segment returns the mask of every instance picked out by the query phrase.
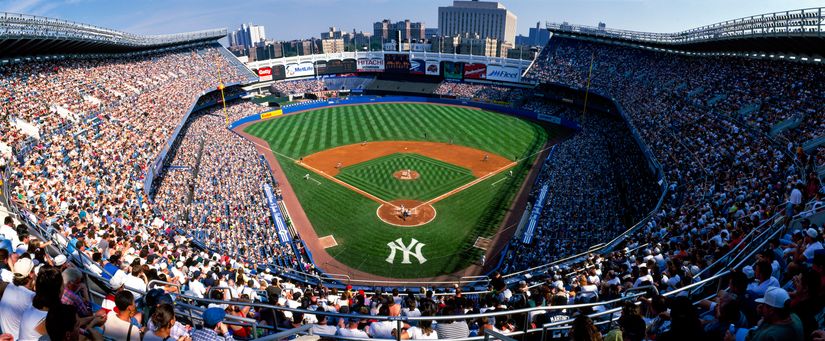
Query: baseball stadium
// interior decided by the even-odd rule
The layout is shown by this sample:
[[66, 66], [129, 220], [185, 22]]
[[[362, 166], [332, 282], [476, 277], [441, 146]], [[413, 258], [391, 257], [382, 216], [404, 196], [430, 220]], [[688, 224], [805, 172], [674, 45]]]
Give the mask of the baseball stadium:
[[[237, 32], [223, 28], [157, 35], [89, 24], [38, 14], [68, 5], [91, 10], [91, 4], [0, 3], [0, 48], [0, 219], [0, 340], [370, 340], [439, 339], [466, 340], [825, 340], [825, 63], [825, 13], [818, 7], [751, 15], [666, 33], [549, 21], [514, 39], [517, 4], [459, 0], [438, 2], [438, 28], [432, 32], [420, 22], [375, 22], [374, 35], [330, 29], [318, 38], [284, 41], [265, 40], [263, 26], [243, 24]], [[11, 12], [28, 8], [38, 15]]]

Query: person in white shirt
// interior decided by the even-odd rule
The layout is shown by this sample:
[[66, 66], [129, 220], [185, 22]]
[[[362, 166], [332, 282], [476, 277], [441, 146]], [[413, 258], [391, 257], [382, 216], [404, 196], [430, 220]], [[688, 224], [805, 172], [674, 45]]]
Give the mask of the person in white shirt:
[[14, 265], [14, 279], [12, 283], [7, 286], [0, 302], [0, 330], [13, 336], [15, 340], [19, 339], [20, 326], [21, 318], [26, 310], [30, 308], [32, 304], [32, 300], [35, 294], [33, 290], [36, 278], [36, 274], [32, 271], [34, 266], [32, 261], [27, 258], [20, 258]]
[[432, 327], [432, 320], [421, 320], [416, 328], [416, 326], [411, 327], [405, 331], [403, 331], [401, 335], [401, 339], [411, 339], [415, 340], [419, 339], [432, 340], [438, 340], [438, 334]]
[[633, 287], [635, 288], [644, 285], [643, 283], [648, 282], [651, 284], [653, 283], [653, 278], [649, 273], [649, 271], [646, 266], [641, 266], [639, 269], [639, 276], [634, 283]]
[[199, 271], [195, 271], [192, 276], [189, 282], [189, 287], [188, 294], [198, 298], [203, 298], [206, 292], [206, 287], [201, 281], [202, 277], [202, 273]]
[[135, 299], [138, 300], [147, 292], [147, 284], [143, 277], [144, 277], [142, 267], [139, 265], [133, 266], [131, 273], [125, 276], [123, 285], [135, 295]]
[[346, 326], [337, 329], [336, 336], [352, 337], [359, 338], [369, 338], [369, 335], [364, 331], [357, 328], [360, 322], [360, 318], [349, 318]]
[[139, 341], [140, 339], [140, 327], [138, 318], [140, 317], [135, 306], [134, 296], [130, 291], [119, 291], [115, 296], [115, 304], [118, 309], [118, 313], [115, 313], [113, 310], [109, 312], [105, 323], [103, 327], [105, 336], [111, 339], [120, 340], [125, 340], [129, 339]]
[[771, 276], [772, 270], [770, 263], [766, 261], [758, 261], [754, 269], [754, 276], [756, 280], [748, 285], [747, 291], [752, 297], [759, 298], [764, 295], [768, 288], [773, 287], [780, 287], [780, 283], [775, 277]]
[[9, 216], [5, 217], [3, 226], [0, 226], [0, 235], [1, 239], [7, 239], [11, 241], [11, 245], [15, 248], [21, 243], [17, 232], [14, 228], [14, 223], [13, 219]]
[[804, 231], [805, 235], [804, 244], [804, 250], [801, 255], [796, 258], [801, 261], [806, 261], [809, 263], [813, 262], [814, 255], [817, 250], [823, 249], [823, 246], [820, 240], [818, 231], [813, 228], [809, 228]]
[[[313, 335], [335, 335], [338, 328], [334, 326], [328, 324], [328, 317], [324, 315], [317, 315], [317, 323], [312, 326], [310, 330]], [[323, 308], [319, 308], [321, 309], [317, 310], [323, 312]]]

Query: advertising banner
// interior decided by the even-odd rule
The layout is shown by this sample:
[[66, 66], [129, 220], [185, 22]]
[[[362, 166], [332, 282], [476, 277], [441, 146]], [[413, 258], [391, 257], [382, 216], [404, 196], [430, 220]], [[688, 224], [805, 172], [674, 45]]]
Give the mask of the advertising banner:
[[486, 71], [486, 79], [489, 80], [501, 81], [512, 82], [519, 82], [521, 77], [520, 78], [521, 70], [516, 67], [507, 67], [492, 65], [488, 65]]
[[299, 64], [290, 64], [286, 65], [286, 77], [288, 78], [310, 76], [314, 76], [314, 64], [310, 62], [304, 62]]
[[418, 59], [414, 59], [410, 61], [410, 64], [409, 73], [414, 74], [425, 74], [425, 69], [426, 63], [424, 60]]
[[354, 59], [346, 59], [342, 61], [342, 69], [341, 73], [353, 73], [357, 72], [357, 61]]
[[486, 79], [486, 64], [476, 63], [464, 64], [464, 72], [463, 74], [465, 79]]
[[426, 71], [426, 75], [431, 75], [438, 76], [440, 73], [440, 63], [437, 61], [431, 61], [427, 60], [426, 63], [425, 69]]
[[384, 54], [384, 62], [385, 72], [394, 73], [409, 73], [410, 68], [410, 64], [409, 55], [405, 54]]
[[278, 237], [281, 243], [287, 243], [291, 242], [291, 236], [282, 214], [277, 204], [277, 201], [273, 193], [272, 187], [268, 183], [264, 185], [264, 190], [268, 208], [269, 208], [271, 216], [275, 224]]
[[362, 58], [357, 60], [357, 72], [384, 72], [385, 68], [384, 59], [380, 58]]
[[454, 79], [458, 80], [462, 79], [463, 73], [463, 63], [445, 62], [442, 67], [444, 74], [444, 79]]
[[257, 72], [259, 77], [259, 81], [267, 81], [272, 80], [272, 68], [270, 67], [264, 67], [259, 69], [258, 70]]
[[260, 115], [260, 119], [262, 120], [274, 117], [281, 116], [283, 113], [282, 109], [279, 109], [275, 110], [263, 113]]

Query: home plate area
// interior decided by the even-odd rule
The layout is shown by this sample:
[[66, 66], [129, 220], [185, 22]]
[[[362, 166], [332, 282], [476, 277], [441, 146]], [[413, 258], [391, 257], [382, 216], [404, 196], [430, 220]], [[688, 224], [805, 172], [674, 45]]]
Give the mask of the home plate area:
[[330, 235], [319, 238], [319, 241], [322, 247], [326, 249], [327, 248], [333, 247], [338, 245], [337, 242], [333, 236], [334, 235]]
[[481, 237], [477, 237], [477, 238], [473, 246], [482, 250], [487, 250], [490, 246], [492, 244], [492, 240], [488, 238]]

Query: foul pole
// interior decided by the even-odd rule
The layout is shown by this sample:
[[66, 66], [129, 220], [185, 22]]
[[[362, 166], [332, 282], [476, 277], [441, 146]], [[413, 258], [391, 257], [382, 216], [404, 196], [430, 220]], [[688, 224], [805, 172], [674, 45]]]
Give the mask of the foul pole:
[[591, 58], [589, 70], [587, 82], [584, 102], [582, 115], [583, 117], [586, 113], [588, 101], [589, 91], [591, 82], [593, 66], [594, 62], [595, 55], [595, 51], [591, 54]]
[[224, 89], [225, 87], [222, 81], [222, 77], [220, 67], [220, 63], [217, 63], [218, 67], [219, 84], [218, 87], [221, 93], [221, 100], [223, 108], [223, 112], [225, 116], [225, 124], [228, 128], [230, 124], [228, 114], [226, 110], [226, 105], [225, 100]]

